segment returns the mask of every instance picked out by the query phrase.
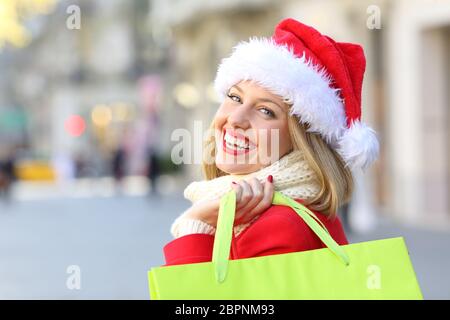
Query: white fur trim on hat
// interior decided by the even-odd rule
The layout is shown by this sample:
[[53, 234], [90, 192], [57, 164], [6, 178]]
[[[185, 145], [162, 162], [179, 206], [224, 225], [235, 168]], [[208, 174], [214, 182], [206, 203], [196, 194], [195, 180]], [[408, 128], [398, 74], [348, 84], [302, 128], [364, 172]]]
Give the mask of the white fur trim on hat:
[[354, 169], [358, 168], [365, 169], [375, 160], [378, 158], [379, 152], [379, 145], [375, 131], [364, 123], [359, 121], [354, 121], [349, 129], [346, 130], [338, 142], [339, 146], [337, 150], [350, 168]]

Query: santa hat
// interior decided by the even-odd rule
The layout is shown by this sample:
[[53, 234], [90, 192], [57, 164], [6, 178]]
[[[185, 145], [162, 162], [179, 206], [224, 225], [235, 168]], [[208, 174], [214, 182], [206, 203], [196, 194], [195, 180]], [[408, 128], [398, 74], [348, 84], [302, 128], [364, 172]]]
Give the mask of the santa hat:
[[247, 41], [237, 43], [230, 57], [223, 59], [218, 69], [215, 81], [215, 88], [223, 100], [232, 86], [242, 80], [253, 80], [274, 93], [284, 98], [286, 102], [292, 104], [289, 114], [298, 116], [300, 122], [309, 124], [308, 131], [319, 133], [327, 143], [339, 153], [348, 167], [365, 169], [378, 157], [379, 146], [375, 131], [361, 121], [361, 93], [363, 77], [365, 69], [365, 57], [362, 47], [356, 44], [336, 42], [329, 37], [320, 33], [315, 29], [292, 19], [285, 19], [277, 25], [272, 38], [251, 38]]

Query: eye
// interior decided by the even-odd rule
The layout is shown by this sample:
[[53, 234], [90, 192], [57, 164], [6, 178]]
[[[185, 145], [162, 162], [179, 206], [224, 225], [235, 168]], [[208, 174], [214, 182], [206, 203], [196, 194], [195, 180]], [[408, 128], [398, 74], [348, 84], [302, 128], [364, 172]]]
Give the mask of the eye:
[[275, 117], [275, 115], [273, 111], [265, 107], [262, 108], [258, 110], [262, 110], [266, 112], [262, 112], [269, 116], [271, 117]]
[[232, 100], [236, 102], [241, 102], [241, 101], [240, 97], [234, 94], [233, 94], [230, 93], [226, 95]]

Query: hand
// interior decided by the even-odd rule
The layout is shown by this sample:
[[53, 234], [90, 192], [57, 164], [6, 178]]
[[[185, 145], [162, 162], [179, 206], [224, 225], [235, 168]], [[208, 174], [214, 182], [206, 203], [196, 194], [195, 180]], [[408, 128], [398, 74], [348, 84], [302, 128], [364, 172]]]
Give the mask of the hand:
[[257, 178], [253, 178], [248, 181], [242, 180], [232, 184], [232, 188], [236, 191], [236, 202], [235, 225], [246, 223], [252, 220], [256, 216], [262, 213], [271, 206], [274, 192], [273, 178], [270, 174], [263, 185]]
[[[234, 224], [236, 225], [248, 222], [271, 206], [274, 191], [274, 187], [272, 181], [271, 182], [272, 176], [269, 176], [264, 184], [261, 184], [258, 179], [253, 178], [248, 181], [242, 180], [231, 185], [236, 193], [236, 211]], [[217, 199], [201, 201], [195, 204], [185, 212], [184, 217], [192, 219], [200, 220], [216, 228], [217, 224], [218, 215], [220, 204], [220, 198]]]
[[184, 213], [184, 217], [197, 220], [200, 220], [214, 227], [217, 225], [218, 214], [220, 206], [220, 198], [217, 199], [201, 201], [193, 205]]

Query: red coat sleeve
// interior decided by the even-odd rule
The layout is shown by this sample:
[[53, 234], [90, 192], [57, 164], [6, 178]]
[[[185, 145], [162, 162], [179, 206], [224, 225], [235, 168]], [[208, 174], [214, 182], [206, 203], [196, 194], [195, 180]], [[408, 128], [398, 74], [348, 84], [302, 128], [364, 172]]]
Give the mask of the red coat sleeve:
[[214, 236], [207, 234], [189, 234], [173, 240], [167, 244], [163, 248], [166, 264], [166, 266], [170, 265], [194, 263], [205, 262], [211, 261], [214, 241]]

